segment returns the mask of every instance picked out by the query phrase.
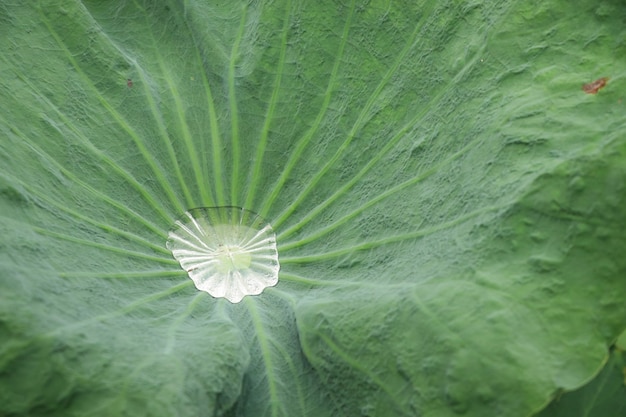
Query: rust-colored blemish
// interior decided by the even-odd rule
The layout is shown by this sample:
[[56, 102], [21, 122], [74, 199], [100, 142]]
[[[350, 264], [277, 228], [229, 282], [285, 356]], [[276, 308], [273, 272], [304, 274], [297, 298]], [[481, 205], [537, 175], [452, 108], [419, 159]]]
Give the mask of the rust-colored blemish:
[[606, 86], [607, 82], [609, 78], [607, 77], [602, 77], [595, 81], [587, 84], [582, 85], [582, 89], [585, 93], [590, 94], [595, 94], [601, 89]]

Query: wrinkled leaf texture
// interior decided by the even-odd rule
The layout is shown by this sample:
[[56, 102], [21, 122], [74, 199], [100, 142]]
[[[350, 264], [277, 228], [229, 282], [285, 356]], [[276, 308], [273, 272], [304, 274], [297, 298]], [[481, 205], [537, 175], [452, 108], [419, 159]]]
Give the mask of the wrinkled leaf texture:
[[[626, 141], [624, 4], [619, 1], [315, 1], [66, 1], [3, 2], [0, 6], [0, 339], [0, 414], [11, 416], [456, 416], [530, 416], [545, 407], [556, 394], [581, 387], [599, 373], [609, 356], [609, 347], [626, 324]], [[228, 205], [244, 207], [267, 218], [277, 233], [281, 269], [279, 285], [236, 305], [197, 291], [164, 246], [169, 227], [187, 208]], [[595, 95], [583, 93], [581, 84], [608, 75], [609, 84]]]

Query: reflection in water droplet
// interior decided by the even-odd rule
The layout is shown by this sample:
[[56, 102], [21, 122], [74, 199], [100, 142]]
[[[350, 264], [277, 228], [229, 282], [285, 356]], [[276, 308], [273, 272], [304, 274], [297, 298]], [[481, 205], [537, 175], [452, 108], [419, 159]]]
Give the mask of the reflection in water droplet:
[[253, 212], [237, 207], [211, 207], [190, 209], [176, 222], [169, 233], [166, 245], [180, 264], [188, 273], [198, 289], [207, 292], [215, 297], [223, 297], [234, 303], [240, 302], [244, 296], [260, 294], [266, 287], [277, 285], [279, 266], [275, 235], [270, 225]]

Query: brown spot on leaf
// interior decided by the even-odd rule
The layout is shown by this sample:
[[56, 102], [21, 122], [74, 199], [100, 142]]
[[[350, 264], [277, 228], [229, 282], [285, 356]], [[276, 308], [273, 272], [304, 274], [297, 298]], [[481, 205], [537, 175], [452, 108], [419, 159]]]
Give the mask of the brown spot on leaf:
[[607, 77], [603, 77], [593, 82], [586, 84], [583, 85], [582, 88], [583, 91], [588, 94], [595, 94], [602, 88], [606, 85], [609, 78]]

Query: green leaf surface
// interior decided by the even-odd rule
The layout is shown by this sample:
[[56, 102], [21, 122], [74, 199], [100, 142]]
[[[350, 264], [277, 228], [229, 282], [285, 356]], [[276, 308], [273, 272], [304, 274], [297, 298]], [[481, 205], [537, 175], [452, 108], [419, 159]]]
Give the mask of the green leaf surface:
[[545, 409], [535, 417], [570, 417], [574, 416], [589, 417], [619, 417], [626, 414], [626, 383], [624, 379], [626, 372], [626, 356], [623, 351], [615, 350], [611, 355], [605, 368], [588, 384], [577, 390], [558, 397]]
[[[0, 416], [329, 416], [526, 417], [541, 411], [558, 393], [579, 388], [594, 378], [607, 361], [609, 348], [626, 326], [626, 198], [625, 7], [618, 1], [342, 1], [77, 1], [0, 4], [0, 317]], [[169, 229], [186, 209], [234, 205], [262, 215], [276, 232], [281, 269], [278, 284], [237, 304], [199, 292], [165, 246]], [[596, 94], [585, 94], [581, 85], [609, 76], [608, 84]]]

